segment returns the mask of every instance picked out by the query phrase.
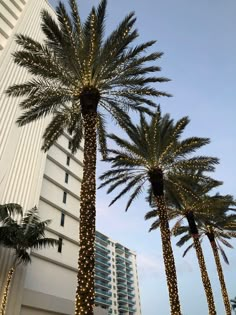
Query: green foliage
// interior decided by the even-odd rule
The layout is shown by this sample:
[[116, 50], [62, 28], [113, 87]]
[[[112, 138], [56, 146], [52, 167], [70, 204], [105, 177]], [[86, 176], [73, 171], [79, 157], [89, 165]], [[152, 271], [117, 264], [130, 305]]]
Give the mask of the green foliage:
[[19, 204], [11, 203], [7, 203], [9, 204], [0, 205], [0, 222], [5, 220], [8, 216], [15, 215], [22, 215], [22, 208]]
[[38, 215], [38, 212], [36, 208], [32, 208], [23, 215], [21, 206], [18, 205], [20, 212], [18, 212], [18, 216], [13, 216], [12, 212], [5, 218], [0, 227], [0, 244], [6, 247], [10, 248], [14, 250], [15, 260], [15, 264], [25, 263], [25, 264], [31, 261], [30, 254], [30, 250], [35, 249], [40, 249], [46, 247], [54, 246], [58, 244], [58, 240], [53, 238], [49, 238], [45, 237], [45, 230], [50, 222], [50, 220], [41, 221]]
[[[151, 173], [155, 170], [160, 170], [163, 174], [164, 188], [166, 196], [171, 196], [177, 200], [182, 193], [191, 195], [195, 198], [198, 198], [193, 188], [195, 183], [203, 183], [207, 186], [212, 181], [205, 172], [213, 171], [215, 166], [218, 162], [217, 158], [202, 156], [193, 156], [193, 153], [198, 149], [209, 143], [209, 139], [196, 137], [182, 139], [182, 135], [189, 122], [188, 117], [184, 117], [175, 123], [168, 114], [162, 116], [159, 106], [158, 111], [151, 118], [149, 123], [141, 113], [139, 125], [130, 124], [123, 127], [128, 136], [128, 140], [112, 134], [108, 137], [113, 140], [118, 148], [109, 150], [110, 156], [106, 160], [111, 162], [111, 169], [103, 174], [100, 178], [102, 181], [100, 187], [109, 186], [108, 193], [123, 185], [123, 190], [112, 200], [111, 204], [130, 191], [131, 195], [126, 206], [126, 210], [143, 190], [145, 184], [149, 182]], [[149, 196], [152, 191], [149, 186]]]
[[[178, 208], [179, 216], [184, 216], [186, 212], [192, 210], [194, 213], [194, 217], [198, 227], [200, 239], [203, 239], [206, 235], [216, 242], [218, 250], [219, 250], [224, 260], [227, 264], [229, 263], [228, 259], [222, 246], [223, 245], [230, 248], [233, 248], [231, 244], [227, 241], [234, 237], [236, 237], [235, 228], [230, 224], [235, 222], [236, 216], [232, 212], [236, 204], [232, 196], [230, 195], [224, 195], [216, 194], [211, 196], [203, 194], [201, 197], [200, 194], [198, 200], [194, 200], [186, 197], [183, 205], [181, 209]], [[177, 243], [178, 247], [184, 245], [190, 238], [189, 229], [187, 225], [182, 225], [178, 226], [174, 226], [173, 228], [175, 236], [182, 235], [180, 239]], [[183, 256], [192, 248], [191, 244], [185, 251]]]
[[107, 0], [102, 0], [97, 8], [93, 7], [86, 20], [82, 24], [78, 7], [75, 0], [70, 0], [70, 12], [66, 11], [64, 4], [60, 1], [56, 9], [56, 20], [44, 9], [41, 14], [42, 20], [41, 28], [45, 36], [44, 42], [40, 43], [28, 36], [21, 34], [16, 35], [16, 41], [21, 49], [15, 52], [13, 56], [15, 63], [24, 68], [34, 77], [29, 81], [9, 87], [6, 92], [9, 96], [18, 97], [23, 97], [20, 106], [23, 112], [16, 122], [21, 126], [49, 115], [52, 119], [43, 136], [44, 140], [43, 150], [47, 151], [50, 147], [66, 129], [70, 132], [73, 138], [72, 143], [72, 153], [78, 149], [84, 131], [81, 98], [84, 91], [91, 90], [97, 91], [99, 96], [98, 134], [98, 139], [103, 156], [106, 157], [106, 137], [104, 113], [106, 112], [112, 116], [118, 124], [123, 125], [129, 123], [129, 117], [126, 112], [130, 109], [150, 113], [149, 106], [156, 106], [151, 97], [166, 96], [171, 96], [167, 93], [158, 91], [152, 83], [160, 83], [170, 81], [166, 78], [157, 76], [156, 73], [162, 69], [154, 63], [163, 55], [159, 52], [149, 53], [145, 52], [155, 44], [154, 40], [134, 46], [134, 42], [139, 35], [134, 27], [135, 19], [134, 13], [128, 14], [108, 37], [104, 36]]

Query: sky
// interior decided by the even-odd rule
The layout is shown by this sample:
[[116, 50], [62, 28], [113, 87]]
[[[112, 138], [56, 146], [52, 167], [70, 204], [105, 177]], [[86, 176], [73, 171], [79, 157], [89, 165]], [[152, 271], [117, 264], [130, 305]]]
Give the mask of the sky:
[[[218, 190], [223, 194], [235, 194], [235, 187], [236, 169], [235, 164], [236, 108], [235, 104], [236, 44], [235, 32], [236, 28], [236, 0], [145, 0], [108, 0], [106, 32], [110, 33], [123, 18], [131, 11], [135, 11], [137, 19], [136, 26], [139, 32], [140, 36], [136, 43], [157, 40], [153, 50], [164, 52], [164, 56], [156, 63], [163, 68], [160, 76], [165, 76], [171, 79], [169, 83], [159, 84], [158, 89], [174, 94], [172, 98], [163, 98], [157, 99], [157, 104], [161, 104], [163, 114], [168, 112], [175, 120], [187, 115], [191, 120], [184, 136], [196, 136], [209, 137], [212, 141], [202, 152], [207, 155], [219, 157], [220, 161], [215, 173], [215, 178], [224, 181], [224, 185]], [[111, 207], [107, 207], [112, 197], [104, 189], [97, 192], [97, 229], [137, 253], [142, 311], [142, 315], [170, 315], [169, 305], [159, 232], [148, 232], [151, 222], [144, 222], [144, 216], [149, 208], [142, 195], [127, 212], [124, 211], [126, 198], [122, 199]], [[194, 251], [190, 252], [186, 257], [182, 258], [183, 249], [175, 248], [176, 239], [172, 239], [178, 277], [179, 292], [183, 315], [204, 315], [209, 314]], [[207, 266], [212, 284], [218, 315], [225, 314], [218, 280], [212, 254], [207, 242], [203, 246]], [[236, 288], [235, 284], [236, 274], [236, 251], [226, 248], [226, 252], [230, 262], [229, 266], [222, 262], [230, 298], [236, 297]], [[81, 16], [85, 18], [93, 5], [97, 6], [98, 0], [79, 0], [79, 4]], [[107, 169], [110, 165], [98, 162], [98, 176]]]

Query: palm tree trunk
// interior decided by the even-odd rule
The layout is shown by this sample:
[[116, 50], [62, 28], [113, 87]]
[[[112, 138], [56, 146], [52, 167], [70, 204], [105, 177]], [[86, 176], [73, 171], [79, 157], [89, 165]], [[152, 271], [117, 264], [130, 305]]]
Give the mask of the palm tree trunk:
[[177, 276], [175, 264], [174, 257], [171, 244], [171, 236], [169, 227], [167, 211], [166, 210], [165, 201], [163, 196], [157, 196], [156, 199], [157, 206], [159, 210], [160, 226], [161, 237], [162, 243], [163, 255], [168, 288], [170, 304], [171, 311], [171, 315], [181, 315], [179, 296], [178, 293]]
[[15, 269], [13, 266], [9, 271], [7, 275], [6, 283], [5, 285], [3, 294], [1, 302], [1, 306], [0, 315], [4, 315], [6, 314], [6, 310], [8, 298], [10, 289], [11, 283]]
[[77, 277], [78, 283], [76, 292], [75, 313], [77, 315], [93, 315], [94, 299], [95, 295], [94, 290], [95, 255], [95, 229], [96, 211], [95, 207], [96, 193], [96, 128], [97, 116], [96, 112], [91, 111], [83, 114], [84, 130], [84, 161], [83, 176], [81, 188], [80, 199], [80, 244], [78, 264], [78, 273]]
[[194, 234], [196, 235], [192, 235], [193, 240], [196, 253], [200, 269], [201, 275], [202, 280], [206, 296], [208, 305], [209, 315], [216, 315], [216, 311], [215, 306], [213, 294], [211, 285], [206, 266], [205, 262], [204, 257], [199, 239], [199, 235], [197, 234], [198, 235]]
[[222, 268], [218, 251], [215, 241], [210, 241], [213, 252], [216, 265], [219, 279], [221, 287], [221, 290], [223, 298], [226, 314], [227, 315], [231, 315], [231, 307], [229, 298], [225, 282]]
[[193, 211], [189, 211], [186, 213], [186, 217], [188, 221], [189, 226], [189, 230], [192, 236], [195, 249], [201, 274], [201, 276], [206, 296], [208, 305], [209, 315], [216, 315], [216, 311], [213, 294], [211, 285], [206, 266], [204, 257], [199, 238], [198, 228], [196, 224], [194, 215]]

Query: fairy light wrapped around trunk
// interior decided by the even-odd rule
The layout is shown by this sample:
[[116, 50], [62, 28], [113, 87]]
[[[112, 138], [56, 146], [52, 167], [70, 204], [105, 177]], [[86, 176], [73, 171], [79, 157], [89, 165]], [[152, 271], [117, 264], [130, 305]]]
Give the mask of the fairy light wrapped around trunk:
[[2, 297], [1, 306], [0, 315], [4, 315], [6, 314], [6, 310], [8, 298], [11, 285], [12, 280], [15, 270], [15, 269], [13, 266], [9, 271], [7, 275], [6, 283], [4, 289], [3, 295]]
[[169, 294], [169, 298], [171, 311], [171, 315], [181, 315], [179, 296], [178, 293], [177, 276], [175, 264], [174, 257], [171, 244], [171, 236], [169, 227], [168, 218], [165, 201], [164, 195], [163, 174], [162, 169], [156, 169], [149, 172], [149, 179], [151, 183], [153, 192], [159, 212], [160, 223], [161, 241], [162, 239], [163, 256], [167, 281], [168, 290]]
[[217, 269], [217, 271], [221, 287], [221, 290], [224, 304], [226, 313], [226, 315], [231, 315], [231, 307], [229, 298], [225, 282], [222, 268], [219, 255], [217, 246], [215, 240], [214, 233], [210, 232], [206, 233], [206, 234], [210, 242], [214, 256], [215, 261]]
[[211, 285], [207, 270], [203, 253], [200, 242], [199, 237], [198, 229], [196, 224], [193, 211], [187, 211], [185, 215], [188, 221], [189, 225], [189, 230], [192, 236], [195, 249], [200, 269], [201, 275], [202, 280], [207, 300], [208, 305], [209, 315], [217, 315], [216, 311], [214, 299]]
[[94, 292], [95, 258], [95, 239], [96, 225], [95, 221], [96, 213], [95, 205], [96, 199], [96, 153], [97, 149], [96, 144], [97, 106], [99, 99], [99, 94], [96, 89], [87, 89], [84, 90], [80, 97], [80, 99], [84, 124], [84, 159], [83, 178], [81, 186], [80, 201], [80, 232], [79, 230], [80, 245], [78, 263], [78, 272], [77, 276], [78, 282], [76, 293], [75, 312], [76, 315], [93, 315], [94, 301], [95, 297]]

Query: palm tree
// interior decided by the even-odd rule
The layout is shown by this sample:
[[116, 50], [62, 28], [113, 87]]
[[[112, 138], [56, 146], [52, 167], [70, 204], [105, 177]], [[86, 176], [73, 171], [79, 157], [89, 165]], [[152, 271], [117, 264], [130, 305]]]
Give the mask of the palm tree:
[[129, 124], [125, 129], [130, 140], [125, 140], [114, 134], [109, 136], [117, 145], [120, 149], [109, 150], [112, 156], [106, 160], [111, 162], [111, 170], [104, 173], [100, 178], [103, 181], [100, 187], [109, 185], [108, 194], [121, 185], [124, 185], [124, 189], [113, 199], [110, 205], [125, 194], [132, 191], [126, 207], [128, 209], [136, 197], [144, 190], [144, 185], [148, 180], [150, 189], [154, 197], [156, 205], [159, 210], [160, 227], [165, 267], [171, 310], [171, 314], [180, 314], [180, 306], [178, 294], [177, 279], [174, 258], [172, 250], [165, 198], [165, 193], [174, 195], [180, 190], [191, 192], [189, 188], [189, 181], [196, 180], [209, 180], [203, 173], [198, 175], [191, 175], [190, 170], [195, 169], [200, 169], [204, 171], [214, 170], [214, 165], [218, 160], [214, 158], [200, 156], [196, 157], [191, 157], [191, 153], [209, 142], [209, 139], [193, 137], [182, 140], [180, 138], [186, 126], [190, 122], [186, 116], [175, 123], [167, 114], [162, 117], [159, 107], [158, 112], [154, 115], [149, 124], [142, 114], [140, 118], [140, 125]]
[[230, 300], [232, 307], [232, 309], [236, 315], [236, 310], [235, 312], [236, 308], [236, 296], [235, 298]]
[[[230, 238], [228, 232], [224, 231], [224, 227], [235, 219], [235, 215], [225, 216], [225, 212], [232, 208], [229, 207], [236, 205], [231, 195], [222, 196], [218, 194], [211, 196], [203, 195], [199, 199], [194, 202], [191, 198], [186, 198], [182, 204], [182, 208], [177, 209], [178, 212], [186, 217], [188, 221], [188, 226], [181, 225], [180, 221], [181, 219], [176, 222], [173, 228], [173, 233], [176, 235], [184, 234], [177, 243], [178, 246], [182, 246], [192, 237], [193, 242], [184, 252], [183, 257], [193, 247], [195, 248], [200, 268], [203, 283], [209, 307], [209, 313], [210, 311], [210, 307], [209, 303], [212, 292], [211, 286], [206, 267], [201, 245], [202, 238], [205, 234], [210, 241], [216, 264], [218, 275], [220, 281], [222, 294], [227, 315], [231, 315], [231, 312], [229, 300], [222, 269], [218, 252], [218, 248], [227, 264], [228, 260], [223, 249], [220, 245], [219, 241], [229, 247], [233, 247], [223, 238]], [[191, 215], [189, 219], [189, 211], [191, 211]]]
[[[205, 193], [222, 183], [213, 180], [202, 187], [200, 184], [198, 191], [194, 192], [198, 194], [196, 199], [192, 196], [182, 194], [178, 198], [178, 200], [169, 200], [169, 203], [173, 206], [168, 209], [169, 219], [177, 219], [172, 229], [172, 234], [179, 235], [184, 234], [182, 238], [177, 243], [178, 246], [182, 246], [186, 242], [192, 238], [193, 242], [185, 251], [183, 256], [193, 247], [195, 248], [199, 266], [200, 268], [201, 276], [208, 304], [210, 314], [214, 314], [215, 308], [212, 289], [206, 266], [201, 244], [201, 239], [202, 231], [199, 232], [199, 228], [196, 221], [202, 226], [206, 220], [210, 219], [215, 221], [217, 217], [221, 218], [222, 213], [222, 209], [228, 209], [230, 205], [234, 205], [233, 197], [231, 195], [221, 196], [217, 194], [214, 196], [206, 196]], [[145, 219], [157, 217], [159, 211], [153, 210], [146, 213]], [[153, 223], [150, 230], [158, 229], [160, 225], [159, 219], [156, 219]], [[183, 218], [187, 218], [188, 225], [182, 225]], [[228, 303], [227, 305], [227, 313], [228, 311]], [[223, 297], [226, 296], [224, 292]]]
[[104, 158], [106, 154], [106, 136], [104, 115], [107, 111], [120, 125], [129, 124], [128, 110], [150, 112], [149, 107], [156, 106], [150, 97], [171, 96], [168, 94], [157, 90], [152, 83], [169, 81], [165, 78], [153, 75], [154, 72], [160, 71], [160, 67], [147, 64], [150, 62], [154, 62], [162, 56], [161, 52], [146, 53], [147, 49], [154, 45], [155, 41], [151, 41], [131, 47], [138, 34], [137, 30], [133, 28], [135, 21], [134, 13], [128, 14], [111, 34], [104, 40], [105, 17], [107, 0], [102, 0], [96, 9], [93, 7], [85, 22], [81, 22], [78, 7], [75, 0], [69, 0], [71, 12], [67, 13], [65, 6], [60, 2], [56, 9], [57, 21], [53, 19], [47, 11], [42, 11], [42, 30], [45, 36], [45, 40], [42, 44], [25, 35], [16, 35], [16, 41], [23, 49], [14, 53], [14, 61], [20, 66], [25, 68], [33, 75], [33, 79], [25, 83], [12, 86], [7, 89], [8, 96], [25, 97], [20, 106], [24, 111], [17, 121], [20, 126], [24, 125], [51, 114], [53, 118], [45, 131], [43, 148], [46, 152], [66, 129], [72, 136], [72, 154], [76, 151], [84, 136], [84, 161], [83, 176], [80, 195], [80, 243], [78, 281], [76, 296], [76, 314], [93, 314], [94, 296], [94, 258], [95, 224], [96, 213], [95, 208], [96, 184], [95, 176], [96, 170], [97, 138]]
[[13, 203], [10, 203], [6, 204], [0, 205], [0, 222], [5, 220], [8, 216], [15, 215], [22, 215], [22, 207], [18, 204]]
[[9, 216], [5, 218], [3, 225], [0, 226], [0, 245], [13, 249], [14, 253], [14, 258], [13, 263], [11, 267], [8, 272], [4, 289], [3, 295], [1, 300], [0, 313], [1, 315], [5, 315], [6, 311], [7, 303], [12, 279], [18, 265], [21, 264], [26, 264], [31, 262], [30, 253], [30, 249], [39, 249], [44, 247], [53, 246], [58, 244], [58, 240], [51, 238], [45, 237], [45, 231], [46, 227], [50, 222], [50, 220], [41, 221], [37, 213], [38, 213], [36, 207], [24, 213], [18, 221]]

